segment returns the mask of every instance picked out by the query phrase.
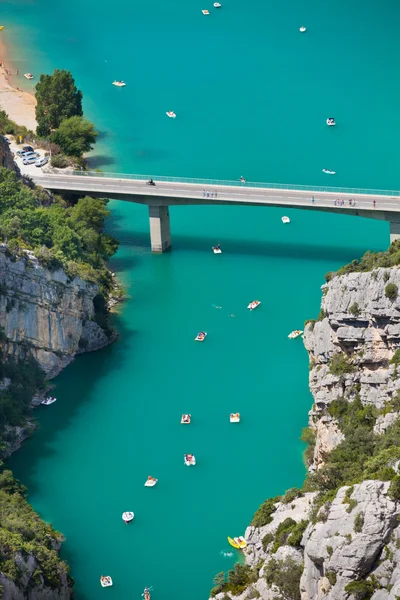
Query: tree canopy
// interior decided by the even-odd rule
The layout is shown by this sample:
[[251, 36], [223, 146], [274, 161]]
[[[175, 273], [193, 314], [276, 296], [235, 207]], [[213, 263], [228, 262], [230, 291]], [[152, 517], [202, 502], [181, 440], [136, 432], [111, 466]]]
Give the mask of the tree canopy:
[[66, 155], [80, 157], [85, 153], [91, 150], [96, 140], [97, 136], [94, 125], [80, 116], [73, 116], [62, 121], [58, 129], [51, 134], [50, 140], [59, 146]]
[[8, 248], [13, 254], [19, 254], [21, 249], [33, 250], [41, 263], [49, 268], [62, 267], [73, 276], [77, 275], [103, 286], [107, 281], [108, 271], [105, 267], [105, 261], [118, 249], [116, 240], [102, 231], [105, 219], [109, 213], [106, 200], [86, 197], [80, 199], [74, 204], [69, 204], [59, 197], [53, 198], [40, 188], [35, 187], [31, 189], [16, 179], [15, 173], [0, 167], [0, 240], [7, 242]]
[[39, 81], [35, 87], [37, 104], [36, 106], [37, 134], [43, 136], [48, 136], [52, 130], [58, 128], [63, 120], [68, 119], [73, 116], [83, 116], [82, 103], [82, 92], [76, 88], [75, 82], [70, 71], [62, 70], [55, 70], [52, 75], [41, 75]]

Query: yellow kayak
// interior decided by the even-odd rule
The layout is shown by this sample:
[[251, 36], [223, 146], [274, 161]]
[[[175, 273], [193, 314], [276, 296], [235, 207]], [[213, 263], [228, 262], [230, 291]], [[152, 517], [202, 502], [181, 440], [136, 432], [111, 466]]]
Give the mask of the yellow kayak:
[[229, 537], [227, 538], [230, 545], [237, 549], [241, 548], [240, 547], [238, 543], [233, 539]]
[[0, 30], [3, 30], [4, 28], [4, 26], [0, 26]]
[[241, 537], [234, 538], [234, 540], [238, 545], [241, 550], [247, 546], [247, 543], [243, 536], [239, 536]]

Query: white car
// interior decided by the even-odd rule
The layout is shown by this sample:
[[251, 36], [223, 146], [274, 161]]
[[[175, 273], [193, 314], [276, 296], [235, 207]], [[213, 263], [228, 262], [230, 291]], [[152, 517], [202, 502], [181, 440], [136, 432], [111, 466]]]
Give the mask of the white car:
[[43, 157], [36, 160], [35, 165], [37, 167], [42, 167], [48, 163], [49, 161], [49, 157]]
[[38, 160], [39, 156], [37, 153], [33, 153], [29, 155], [28, 155], [23, 158], [23, 165], [27, 165], [35, 163]]

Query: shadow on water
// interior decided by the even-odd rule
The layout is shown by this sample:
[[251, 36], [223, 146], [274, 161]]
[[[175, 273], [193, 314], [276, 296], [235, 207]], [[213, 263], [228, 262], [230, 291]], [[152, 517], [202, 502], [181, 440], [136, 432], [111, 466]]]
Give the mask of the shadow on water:
[[[78, 356], [61, 374], [52, 381], [56, 386], [55, 393], [59, 401], [54, 405], [55, 409], [49, 416], [43, 411], [44, 407], [40, 407], [34, 411], [33, 415], [40, 428], [32, 436], [26, 440], [21, 450], [13, 454], [11, 458], [7, 461], [7, 465], [28, 489], [29, 496], [40, 494], [40, 487], [37, 483], [35, 468], [44, 457], [48, 458], [55, 454], [54, 445], [61, 432], [68, 429], [75, 422], [76, 416], [83, 406], [91, 401], [93, 391], [101, 384], [101, 380], [108, 377], [108, 373], [116, 368], [128, 345], [131, 347], [131, 339], [135, 332], [127, 327], [118, 313], [113, 313], [112, 320], [113, 329], [119, 332], [119, 337], [115, 342], [100, 350]], [[69, 391], [68, 397], [63, 396], [63, 388]]]
[[[172, 233], [172, 248], [176, 250], [189, 250], [195, 252], [209, 252], [211, 247], [217, 242], [221, 244], [223, 250], [230, 254], [261, 256], [288, 258], [303, 258], [321, 261], [331, 260], [348, 262], [349, 256], [360, 257], [369, 249], [364, 246], [337, 246], [318, 244], [283, 241], [242, 240], [221, 236], [217, 239], [205, 236], [176, 234]], [[150, 233], [129, 231], [129, 234], [119, 230], [117, 236], [121, 246], [135, 245], [140, 248], [150, 249]]]
[[87, 161], [88, 163], [89, 169], [94, 169], [101, 168], [105, 166], [113, 165], [116, 162], [114, 158], [110, 156], [106, 155], [102, 155], [98, 154], [100, 155], [93, 155], [89, 157], [88, 157]]

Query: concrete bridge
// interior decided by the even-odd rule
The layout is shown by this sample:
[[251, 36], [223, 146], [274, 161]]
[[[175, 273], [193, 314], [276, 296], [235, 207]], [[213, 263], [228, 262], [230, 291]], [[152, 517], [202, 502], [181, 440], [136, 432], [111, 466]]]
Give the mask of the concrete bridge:
[[36, 184], [56, 192], [66, 192], [146, 204], [149, 208], [151, 246], [153, 252], [163, 252], [171, 246], [169, 205], [219, 204], [265, 206], [333, 212], [389, 221], [390, 225], [390, 242], [400, 237], [400, 192], [396, 191], [302, 186], [250, 182], [209, 180], [167, 177], [153, 177], [156, 186], [146, 185], [151, 176], [114, 174], [80, 171], [64, 171], [46, 170], [32, 176]]

